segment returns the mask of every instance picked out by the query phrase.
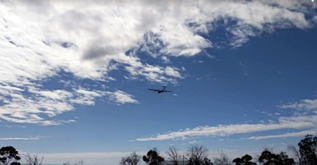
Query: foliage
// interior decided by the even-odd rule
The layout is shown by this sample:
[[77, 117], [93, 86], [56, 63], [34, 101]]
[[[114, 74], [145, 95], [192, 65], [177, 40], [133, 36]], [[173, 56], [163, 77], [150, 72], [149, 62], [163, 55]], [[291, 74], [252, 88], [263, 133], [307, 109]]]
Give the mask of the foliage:
[[236, 164], [234, 165], [255, 165], [257, 164], [251, 161], [252, 160], [252, 156], [251, 156], [247, 154], [245, 155], [240, 158], [235, 158], [232, 162]]
[[14, 147], [10, 146], [5, 146], [7, 147], [2, 147], [0, 150], [0, 161], [1, 165], [21, 165], [18, 161], [21, 159], [18, 152]]
[[158, 165], [165, 160], [164, 159], [164, 158], [160, 156], [159, 155], [156, 148], [155, 148], [152, 150], [148, 151], [146, 155], [143, 156], [143, 161], [150, 165]]
[[265, 149], [261, 154], [258, 160], [258, 161], [264, 165], [273, 165], [277, 164], [280, 165], [291, 165], [295, 164], [295, 162], [293, 158], [289, 158], [287, 154], [284, 152], [279, 153], [281, 154], [275, 154], [272, 152]]
[[316, 165], [317, 163], [317, 139], [316, 135], [314, 138], [312, 135], [306, 135], [304, 139], [301, 140], [298, 144], [299, 148], [300, 160], [300, 164], [303, 165], [312, 165], [312, 164]]
[[133, 153], [132, 153], [128, 156], [127, 157], [123, 157], [120, 163], [120, 165], [136, 165], [140, 162], [141, 158], [141, 156], [136, 154], [134, 151]]

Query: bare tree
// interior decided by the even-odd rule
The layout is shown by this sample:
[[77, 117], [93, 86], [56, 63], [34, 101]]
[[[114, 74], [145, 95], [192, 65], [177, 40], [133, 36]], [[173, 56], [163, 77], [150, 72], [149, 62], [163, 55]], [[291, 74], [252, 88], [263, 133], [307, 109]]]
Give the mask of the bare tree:
[[219, 155], [219, 157], [214, 158], [214, 165], [230, 165], [232, 164], [231, 161], [227, 155], [222, 152], [220, 152]]
[[69, 160], [68, 162], [62, 164], [65, 165], [70, 165], [70, 164]]
[[208, 162], [209, 158], [208, 160], [208, 149], [201, 145], [197, 145], [197, 144], [195, 145], [190, 145], [187, 150], [187, 152], [186, 154], [189, 160], [189, 164], [194, 165], [200, 165], [207, 164], [204, 162]]
[[24, 157], [27, 163], [27, 165], [41, 165], [44, 158], [44, 157], [39, 158], [38, 155], [34, 154], [35, 155], [25, 154]]
[[84, 165], [84, 161], [76, 161], [78, 162], [74, 165]]
[[172, 162], [174, 165], [178, 165], [179, 159], [180, 161], [180, 156], [175, 146], [171, 146], [166, 153], [167, 154], [169, 158]]
[[140, 162], [141, 158], [141, 156], [136, 154], [135, 152], [131, 153], [130, 155], [126, 157], [122, 157], [120, 164], [123, 165], [136, 165]]
[[300, 164], [301, 160], [301, 158], [299, 150], [293, 145], [288, 145], [288, 150], [293, 153], [293, 154], [295, 158], [295, 162], [298, 164]]

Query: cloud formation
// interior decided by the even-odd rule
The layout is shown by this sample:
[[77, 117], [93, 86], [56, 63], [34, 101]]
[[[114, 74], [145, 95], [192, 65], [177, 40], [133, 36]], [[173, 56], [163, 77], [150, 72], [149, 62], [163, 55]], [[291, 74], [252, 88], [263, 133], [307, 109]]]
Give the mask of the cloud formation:
[[316, 113], [317, 111], [317, 99], [312, 100], [308, 99], [303, 99], [305, 100], [300, 100], [299, 102], [284, 104], [286, 105], [281, 105], [278, 107], [285, 109], [293, 109], [298, 110], [311, 111]]
[[[233, 124], [229, 125], [207, 126], [201, 126], [191, 129], [187, 128], [186, 130], [176, 131], [171, 132], [164, 134], [158, 134], [152, 137], [138, 138], [135, 140], [140, 141], [157, 141], [164, 140], [181, 139], [185, 139], [190, 137], [213, 136], [227, 136], [237, 134], [241, 134], [267, 131], [289, 129], [301, 130], [303, 131], [288, 133], [281, 135], [256, 136], [255, 136], [244, 139], [255, 140], [265, 139], [272, 138], [276, 138], [289, 137], [302, 136], [308, 133], [316, 133], [317, 117], [316, 113], [313, 115], [305, 115], [285, 117], [286, 116], [279, 117], [277, 121], [272, 121], [270, 119], [268, 123], [248, 124]], [[286, 108], [294, 108], [294, 106], [296, 110], [302, 110], [296, 105], [302, 105], [299, 107], [309, 107], [310, 110], [317, 112], [317, 107], [311, 106], [315, 104], [315, 100], [308, 100], [308, 99], [304, 101], [300, 101], [300, 103], [290, 103], [286, 105], [282, 105], [281, 107]]]
[[[303, 29], [315, 26], [316, 18], [304, 17], [313, 9], [317, 7], [313, 4], [295, 0], [269, 1], [207, 1], [203, 0], [191, 1], [148, 1], [144, 0], [134, 1], [67, 1], [0, 1], [0, 59], [1, 63], [0, 68], [0, 92], [0, 119], [18, 123], [29, 123], [47, 125], [57, 125], [63, 123], [75, 122], [71, 119], [66, 121], [51, 119], [59, 114], [74, 110], [74, 105], [78, 104], [92, 106], [97, 98], [106, 97], [117, 104], [134, 103], [139, 103], [132, 95], [119, 90], [115, 91], [100, 91], [78, 85], [70, 89], [48, 89], [43, 85], [44, 81], [58, 77], [61, 72], [70, 73], [75, 79], [85, 79], [104, 82], [115, 79], [109, 76], [110, 71], [123, 69], [126, 78], [133, 80], [141, 78], [151, 82], [162, 83], [177, 83], [177, 80], [183, 78], [184, 69], [173, 66], [170, 62], [169, 57], [188, 57], [197, 55], [207, 48], [212, 48], [217, 42], [205, 37], [218, 28], [225, 28], [228, 37], [225, 46], [234, 47], [242, 46], [251, 37], [257, 36], [264, 32], [272, 32], [276, 29], [294, 27]], [[155, 64], [149, 63], [140, 57], [139, 52], [144, 52], [151, 57], [163, 60], [161, 64]]]
[[[55, 120], [49, 119], [61, 114], [70, 111], [74, 110], [74, 105], [85, 105], [89, 106], [94, 105], [97, 98], [105, 97], [109, 97], [111, 101], [117, 104], [133, 103], [137, 103], [137, 101], [133, 99], [131, 95], [121, 91], [114, 91], [114, 92], [95, 90], [87, 90], [82, 88], [69, 90], [70, 91], [62, 90], [46, 90], [34, 87], [29, 87], [25, 89], [17, 88], [13, 88], [5, 86], [1, 88], [3, 91], [0, 95], [0, 100], [3, 104], [1, 107], [0, 118], [10, 122], [21, 123], [26, 123], [46, 125], [59, 125], [63, 123], [68, 123], [75, 122], [75, 119], [65, 120]], [[4, 88], [11, 90], [4, 90]]]
[[38, 140], [41, 138], [39, 137], [2, 137], [1, 139], [0, 137], [0, 141], [12, 141], [23, 140], [27, 140], [25, 141], [30, 140]]

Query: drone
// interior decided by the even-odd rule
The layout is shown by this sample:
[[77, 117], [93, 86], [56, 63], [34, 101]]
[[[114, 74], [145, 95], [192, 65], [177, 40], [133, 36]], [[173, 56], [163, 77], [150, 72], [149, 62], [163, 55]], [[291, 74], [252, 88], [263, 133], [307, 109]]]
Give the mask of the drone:
[[158, 93], [158, 94], [166, 92], [171, 92], [173, 91], [168, 91], [166, 90], [166, 86], [161, 86], [164, 88], [160, 90], [158, 89], [150, 89], [149, 87], [149, 90], [151, 90]]

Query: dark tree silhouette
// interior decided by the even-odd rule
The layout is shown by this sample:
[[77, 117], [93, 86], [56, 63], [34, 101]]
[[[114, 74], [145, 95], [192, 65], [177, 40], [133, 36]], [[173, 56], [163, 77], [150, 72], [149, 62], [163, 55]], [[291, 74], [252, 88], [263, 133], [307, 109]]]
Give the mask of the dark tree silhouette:
[[295, 164], [295, 162], [293, 158], [289, 158], [287, 154], [284, 152], [279, 153], [281, 154], [275, 154], [270, 151], [269, 152], [266, 148], [261, 154], [258, 160], [261, 163], [263, 163], [263, 165], [291, 165]]
[[316, 165], [317, 163], [317, 139], [316, 135], [314, 138], [312, 135], [306, 135], [304, 139], [303, 139], [298, 143], [300, 156], [300, 164], [303, 165]]
[[285, 152], [281, 152], [279, 155], [279, 159], [280, 157], [279, 162], [281, 165], [294, 165], [295, 163], [294, 159], [293, 158], [289, 158], [289, 157]]
[[190, 145], [187, 150], [187, 156], [189, 160], [189, 164], [192, 165], [203, 165], [206, 161], [204, 160], [209, 160], [208, 157], [208, 149], [201, 145], [200, 146], [196, 145]]
[[1, 165], [21, 165], [18, 161], [21, 159], [18, 152], [14, 147], [10, 146], [5, 146], [7, 147], [2, 147], [0, 150], [0, 161]]
[[159, 155], [156, 148], [155, 148], [152, 150], [148, 151], [146, 155], [143, 156], [143, 161], [150, 165], [158, 165], [165, 160], [164, 159], [164, 158], [160, 156]]
[[171, 161], [174, 165], [178, 165], [180, 163], [178, 163], [180, 159], [180, 156], [175, 146], [171, 146], [166, 153]]
[[127, 157], [123, 157], [120, 163], [120, 165], [136, 165], [140, 162], [141, 158], [141, 156], [136, 154], [134, 151], [133, 153], [132, 153], [128, 156]]
[[204, 158], [203, 165], [213, 165], [213, 164], [210, 159], [206, 158]]
[[257, 164], [251, 161], [252, 160], [252, 156], [251, 156], [247, 154], [245, 155], [240, 158], [235, 158], [232, 162], [236, 164], [234, 165], [255, 165]]

